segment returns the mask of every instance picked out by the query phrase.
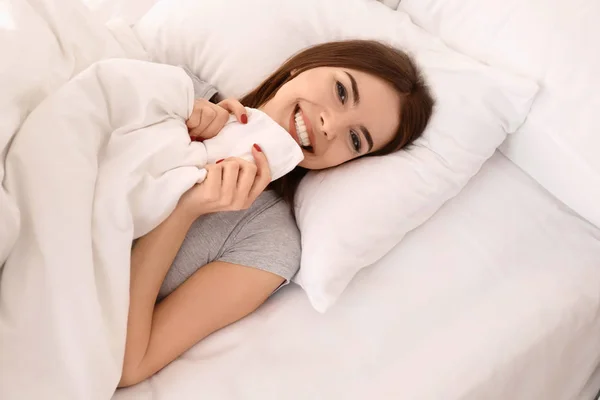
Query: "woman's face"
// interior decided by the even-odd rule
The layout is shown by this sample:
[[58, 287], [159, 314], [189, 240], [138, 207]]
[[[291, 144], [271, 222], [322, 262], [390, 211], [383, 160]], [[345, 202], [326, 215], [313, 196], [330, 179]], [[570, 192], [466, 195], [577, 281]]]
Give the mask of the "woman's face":
[[392, 140], [399, 126], [400, 110], [400, 97], [393, 87], [381, 79], [367, 73], [344, 68], [320, 67], [301, 72], [281, 87], [273, 98], [260, 108], [287, 131], [301, 145], [305, 157], [300, 166], [309, 169], [322, 169], [332, 167], [366, 154], [379, 150]]

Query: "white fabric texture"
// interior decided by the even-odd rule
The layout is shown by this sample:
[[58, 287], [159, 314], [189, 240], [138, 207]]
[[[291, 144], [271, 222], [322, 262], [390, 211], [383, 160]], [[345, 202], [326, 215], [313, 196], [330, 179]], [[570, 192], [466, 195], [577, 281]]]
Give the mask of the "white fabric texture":
[[400, 0], [377, 0], [379, 1], [392, 9], [397, 9], [400, 3]]
[[129, 25], [135, 23], [149, 9], [160, 0], [78, 0], [85, 4], [101, 21], [112, 21], [119, 20]]
[[[9, 143], [26, 116], [43, 98], [60, 86], [71, 77], [96, 61], [108, 57], [124, 57], [127, 53], [108, 29], [104, 28], [78, 0], [63, 0], [58, 3], [53, 0], [0, 0], [0, 49], [2, 56], [0, 63], [0, 142], [0, 156], [3, 160]], [[4, 262], [18, 234], [19, 228], [19, 212], [13, 200], [5, 193], [4, 188], [0, 186], [0, 266]], [[0, 183], [4, 177], [4, 164], [0, 162]]]
[[498, 1], [494, 0], [403, 0], [399, 9], [405, 9], [420, 25], [437, 34], [451, 46], [487, 63], [537, 80], [542, 88], [527, 120], [516, 136], [512, 135], [501, 148], [506, 155], [558, 198], [594, 224], [600, 227], [600, 156], [600, 131], [597, 117], [600, 106], [600, 53], [598, 49], [600, 4], [597, 0]]
[[366, 159], [327, 171], [307, 175], [298, 190], [296, 216], [302, 235], [302, 257], [301, 268], [295, 279], [305, 290], [317, 310], [324, 311], [332, 305], [358, 270], [375, 262], [400, 241], [405, 234], [424, 222], [447, 200], [457, 194], [509, 133], [515, 131], [525, 119], [537, 89], [535, 82], [503, 73], [452, 51], [435, 38], [413, 25], [406, 14], [392, 11], [381, 3], [358, 0], [283, 2], [276, 0], [232, 0], [227, 2], [188, 0], [158, 2], [133, 28], [153, 60], [176, 65], [184, 65], [203, 79], [216, 85], [224, 96], [238, 96], [253, 88], [292, 54], [309, 45], [338, 39], [359, 38], [379, 39], [410, 52], [424, 70], [437, 99], [437, 111], [424, 136], [408, 151], [377, 159]]
[[6, 190], [19, 207], [22, 217], [21, 231], [5, 265], [0, 283], [0, 307], [4, 312], [0, 321], [0, 398], [107, 399], [119, 381], [124, 350], [129, 294], [130, 253], [132, 240], [149, 232], [171, 213], [183, 193], [206, 176], [204, 165], [215, 157], [238, 156], [247, 158], [253, 143], [261, 145], [275, 177], [292, 170], [302, 158], [301, 150], [286, 131], [260, 111], [250, 110], [248, 124], [229, 122], [219, 137], [204, 144], [190, 141], [185, 121], [191, 113], [194, 99], [193, 84], [182, 68], [136, 60], [114, 59], [95, 63], [48, 97], [32, 111], [16, 135], [6, 157]]
[[[134, 237], [133, 213], [132, 204], [143, 207], [146, 227], [157, 224], [166, 213], [165, 195], [160, 199], [145, 197], [159, 193], [166, 187], [180, 192], [191, 186], [201, 175], [193, 163], [195, 146], [190, 146], [184, 119], [191, 111], [193, 92], [191, 82], [183, 70], [149, 63], [134, 68], [128, 63], [143, 63], [138, 61], [114, 60], [95, 64], [46, 99], [30, 115], [16, 136], [6, 159], [6, 188], [19, 206], [23, 217], [20, 235], [4, 267], [0, 290], [3, 313], [1, 323], [0, 398], [31, 398], [100, 399], [109, 397], [119, 381], [123, 354], [128, 303], [131, 241]], [[143, 173], [148, 165], [154, 167], [152, 172], [174, 167], [179, 163], [188, 165], [153, 179]], [[158, 151], [170, 145], [170, 152]]]
[[443, 206], [429, 221], [412, 232], [372, 268], [361, 271], [335, 306], [324, 316], [314, 311], [300, 288], [293, 284], [278, 293], [254, 314], [204, 340], [152, 378], [132, 388], [118, 391], [113, 400], [153, 399], [160, 400], [217, 399], [221, 400], [308, 399], [533, 400], [574, 400], [597, 363], [600, 352], [600, 270], [600, 230], [578, 217], [503, 156], [497, 152], [459, 195]]
[[203, 142], [207, 155], [207, 162], [212, 163], [230, 157], [238, 157], [253, 162], [254, 160], [251, 149], [254, 144], [258, 144], [268, 160], [271, 173], [271, 180], [276, 180], [288, 173], [300, 163], [304, 157], [300, 147], [286, 130], [279, 125], [266, 114], [258, 109], [247, 108], [248, 124], [239, 124], [235, 116], [231, 115], [228, 121], [218, 135]]
[[597, 400], [599, 396], [600, 390], [600, 362], [596, 369], [590, 378], [587, 382], [584, 388], [580, 394], [577, 398], [577, 400], [585, 400], [592, 399]]

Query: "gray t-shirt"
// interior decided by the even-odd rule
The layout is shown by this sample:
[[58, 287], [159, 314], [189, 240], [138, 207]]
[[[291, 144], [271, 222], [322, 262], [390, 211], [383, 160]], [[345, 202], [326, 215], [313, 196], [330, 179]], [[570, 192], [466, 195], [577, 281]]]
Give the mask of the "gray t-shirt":
[[192, 225], [160, 289], [159, 300], [167, 296], [202, 266], [214, 261], [220, 261], [247, 266], [271, 272], [285, 278], [287, 284], [299, 269], [301, 249], [299, 232], [289, 206], [276, 194], [270, 190], [262, 193], [248, 210], [232, 212], [223, 212], [207, 215], [200, 218]]

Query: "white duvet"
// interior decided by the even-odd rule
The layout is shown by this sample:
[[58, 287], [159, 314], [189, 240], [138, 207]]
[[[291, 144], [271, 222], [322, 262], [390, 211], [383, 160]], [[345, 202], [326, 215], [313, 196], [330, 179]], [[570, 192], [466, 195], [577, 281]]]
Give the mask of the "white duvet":
[[5, 188], [19, 207], [21, 218], [20, 233], [4, 267], [0, 288], [1, 323], [0, 328], [0, 398], [35, 398], [88, 399], [109, 397], [119, 381], [124, 344], [127, 312], [131, 241], [158, 225], [172, 210], [182, 193], [203, 177], [203, 170], [196, 166], [206, 161], [203, 144], [190, 142], [185, 125], [193, 104], [192, 83], [182, 69], [139, 61], [114, 59], [94, 64], [41, 103], [28, 117], [14, 139], [6, 158]]
[[[119, 359], [115, 357], [121, 346], [114, 336], [124, 318], [124, 313], [108, 314], [126, 301], [124, 295], [110, 296], [103, 289], [109, 284], [127, 286], [127, 281], [109, 282], [105, 280], [118, 273], [126, 277], [127, 271], [104, 271], [84, 268], [90, 261], [92, 243], [74, 235], [74, 230], [91, 224], [91, 210], [80, 210], [72, 203], [79, 191], [90, 199], [93, 178], [81, 186], [85, 172], [77, 167], [86, 159], [83, 153], [73, 165], [68, 149], [64, 155], [53, 150], [65, 141], [51, 136], [45, 120], [34, 134], [25, 135], [21, 143], [34, 142], [30, 150], [41, 149], [28, 157], [15, 153], [6, 158], [12, 142], [15, 150], [20, 146], [15, 136], [27, 116], [47, 96], [55, 91], [70, 78], [96, 61], [108, 57], [143, 57], [142, 49], [127, 46], [129, 36], [124, 35], [119, 40], [92, 17], [87, 9], [77, 0], [0, 0], [0, 142], [0, 344], [0, 399], [70, 398], [105, 398], [109, 396], [118, 373]], [[69, 174], [55, 177], [56, 187], [49, 191], [49, 181], [37, 190], [29, 190], [32, 182], [60, 166], [73, 168]], [[27, 210], [38, 212], [42, 209], [60, 203], [61, 198], [66, 201], [35, 222]], [[30, 245], [38, 248], [28, 253], [23, 240], [18, 238], [21, 233], [31, 240]], [[3, 265], [16, 242], [17, 247], [7, 264]], [[54, 278], [48, 273], [51, 263], [56, 271]], [[52, 240], [63, 244], [61, 248], [52, 248]], [[66, 246], [65, 237], [71, 237], [75, 240]], [[29, 269], [36, 258], [41, 263]], [[73, 140], [66, 148], [78, 145]], [[59, 251], [64, 258], [57, 263]], [[52, 159], [52, 164], [46, 164], [44, 160]], [[24, 208], [17, 200], [24, 199]], [[82, 132], [92, 137], [94, 132]], [[89, 358], [98, 356], [97, 361]]]

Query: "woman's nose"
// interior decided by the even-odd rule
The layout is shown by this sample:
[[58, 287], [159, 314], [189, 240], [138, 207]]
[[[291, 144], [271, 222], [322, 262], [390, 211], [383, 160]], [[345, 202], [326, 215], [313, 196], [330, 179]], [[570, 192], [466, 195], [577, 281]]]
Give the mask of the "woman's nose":
[[324, 136], [327, 140], [333, 140], [337, 136], [337, 132], [338, 128], [335, 122], [335, 118], [321, 114], [320, 119], [321, 124], [322, 132]]

